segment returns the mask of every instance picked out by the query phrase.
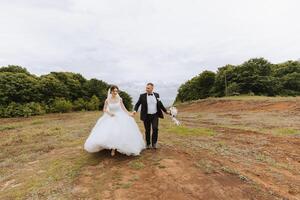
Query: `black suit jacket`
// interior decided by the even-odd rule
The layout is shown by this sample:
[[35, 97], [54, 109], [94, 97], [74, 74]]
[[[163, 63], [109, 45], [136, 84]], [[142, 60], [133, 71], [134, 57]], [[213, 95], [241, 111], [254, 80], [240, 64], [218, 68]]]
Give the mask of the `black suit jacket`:
[[[136, 104], [135, 105], [134, 110], [137, 112], [140, 105], [141, 105], [141, 109], [140, 118], [143, 122], [146, 118], [148, 109], [147, 98], [147, 93], [142, 93], [144, 94], [141, 94]], [[157, 104], [157, 111], [159, 118], [164, 118], [162, 111], [165, 111], [163, 112], [167, 113], [167, 109], [165, 108], [163, 104], [158, 98], [159, 98], [159, 94], [154, 92], [155, 98], [156, 96]]]

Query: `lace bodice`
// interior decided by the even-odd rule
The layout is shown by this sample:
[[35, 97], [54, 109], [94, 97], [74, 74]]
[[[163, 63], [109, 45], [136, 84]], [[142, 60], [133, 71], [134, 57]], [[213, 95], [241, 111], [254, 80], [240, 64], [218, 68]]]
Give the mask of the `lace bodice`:
[[120, 102], [115, 103], [114, 101], [114, 103], [108, 102], [108, 107], [110, 111], [114, 113], [119, 112], [123, 111], [122, 110], [120, 103]]

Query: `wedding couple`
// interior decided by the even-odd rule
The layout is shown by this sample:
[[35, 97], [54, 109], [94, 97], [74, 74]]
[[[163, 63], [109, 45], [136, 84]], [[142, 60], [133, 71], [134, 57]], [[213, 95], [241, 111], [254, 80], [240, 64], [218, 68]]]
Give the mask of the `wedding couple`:
[[[160, 99], [158, 93], [153, 92], [154, 85], [151, 83], [146, 84], [146, 93], [140, 95], [133, 112], [129, 112], [124, 105], [122, 99], [119, 95], [119, 88], [114, 85], [110, 87], [103, 109], [104, 113], [102, 117], [99, 118], [85, 142], [84, 149], [90, 153], [97, 152], [103, 149], [111, 149], [111, 155], [114, 156], [116, 151], [128, 155], [139, 155], [142, 150], [146, 148], [151, 148], [151, 145], [155, 150], [157, 147], [158, 132], [159, 118], [164, 118], [162, 111], [169, 115], [171, 113], [164, 106]], [[140, 119], [144, 122], [146, 145], [138, 126], [133, 117], [136, 113], [141, 105]], [[152, 128], [152, 138], [151, 135], [151, 126]]]

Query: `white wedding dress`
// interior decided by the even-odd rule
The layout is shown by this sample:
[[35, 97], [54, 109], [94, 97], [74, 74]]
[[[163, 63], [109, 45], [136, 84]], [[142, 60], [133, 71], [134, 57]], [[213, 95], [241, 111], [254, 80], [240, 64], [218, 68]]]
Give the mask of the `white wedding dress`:
[[134, 118], [128, 115], [127, 112], [122, 109], [122, 102], [121, 98], [117, 103], [113, 103], [108, 101], [107, 105], [110, 112], [114, 113], [114, 116], [110, 116], [109, 114], [105, 113], [98, 119], [90, 134], [86, 140], [84, 145], [84, 149], [90, 153], [97, 152], [103, 149], [115, 149], [119, 152], [128, 155], [139, 155], [141, 151], [145, 148], [145, 143], [142, 135], [137, 124], [134, 119]]

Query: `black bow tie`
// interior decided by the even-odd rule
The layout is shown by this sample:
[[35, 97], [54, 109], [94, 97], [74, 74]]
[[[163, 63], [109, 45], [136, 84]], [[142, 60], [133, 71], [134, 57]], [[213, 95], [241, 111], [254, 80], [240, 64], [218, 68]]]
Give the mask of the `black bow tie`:
[[148, 94], [148, 97], [150, 95], [151, 96], [154, 94]]

